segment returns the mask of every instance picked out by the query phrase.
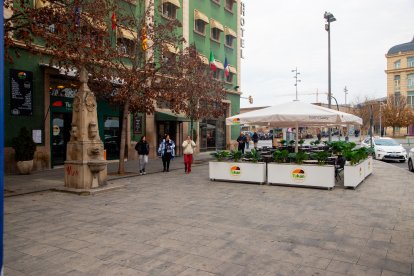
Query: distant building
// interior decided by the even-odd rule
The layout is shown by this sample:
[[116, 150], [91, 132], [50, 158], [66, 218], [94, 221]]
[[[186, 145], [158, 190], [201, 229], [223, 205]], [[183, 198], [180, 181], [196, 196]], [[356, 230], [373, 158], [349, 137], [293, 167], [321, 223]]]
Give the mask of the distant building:
[[[385, 71], [387, 75], [387, 97], [393, 95], [396, 97], [406, 97], [408, 106], [414, 108], [414, 39], [410, 42], [401, 44], [391, 47], [386, 55], [387, 63], [387, 70]], [[401, 135], [414, 135], [414, 126], [410, 125], [407, 129], [396, 130]]]

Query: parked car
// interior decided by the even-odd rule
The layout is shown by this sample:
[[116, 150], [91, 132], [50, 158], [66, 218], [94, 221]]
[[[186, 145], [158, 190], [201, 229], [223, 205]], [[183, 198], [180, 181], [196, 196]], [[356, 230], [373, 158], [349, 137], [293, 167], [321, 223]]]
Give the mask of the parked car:
[[414, 172], [414, 148], [413, 148], [409, 151], [408, 156], [408, 169], [412, 172]]
[[[405, 149], [398, 142], [391, 138], [387, 137], [373, 137], [372, 142], [374, 149], [375, 155], [374, 153], [374, 158], [379, 160], [390, 161], [398, 161], [404, 163], [407, 159], [407, 153]], [[367, 147], [371, 147], [371, 138], [367, 136], [361, 143], [362, 146]]]

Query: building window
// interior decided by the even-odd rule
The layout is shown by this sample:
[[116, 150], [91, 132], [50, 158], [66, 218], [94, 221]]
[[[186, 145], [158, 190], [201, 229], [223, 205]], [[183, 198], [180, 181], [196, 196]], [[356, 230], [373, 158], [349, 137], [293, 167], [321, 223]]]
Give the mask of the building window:
[[225, 46], [232, 48], [233, 48], [233, 43], [234, 37], [230, 35], [226, 35], [225, 38]]
[[414, 95], [408, 95], [407, 98], [407, 104], [410, 108], [414, 108]]
[[209, 18], [204, 14], [197, 10], [194, 10], [194, 31], [199, 34], [205, 36], [206, 34], [206, 24], [209, 24], [210, 22]]
[[407, 60], [407, 67], [414, 67], [414, 57], [408, 57]]
[[395, 92], [394, 97], [396, 107], [397, 106], [401, 105], [400, 104], [401, 94], [400, 92]]
[[134, 50], [134, 42], [128, 39], [124, 38], [118, 38], [117, 40], [117, 44], [118, 52], [121, 54], [128, 56], [133, 56]]
[[394, 90], [396, 91], [400, 91], [400, 75], [396, 75], [395, 77], [394, 75]]
[[195, 23], [195, 31], [200, 34], [205, 35], [206, 23], [204, 21], [200, 20], [196, 20]]
[[213, 79], [218, 80], [220, 80], [220, 78], [222, 70], [217, 68], [213, 73]]
[[408, 74], [407, 77], [407, 89], [410, 90], [414, 90], [414, 74]]
[[223, 32], [224, 30], [224, 28], [222, 24], [217, 21], [213, 19], [210, 19], [211, 33], [211, 35], [210, 36], [213, 41], [220, 42], [220, 32]]
[[231, 29], [227, 27], [224, 28], [225, 40], [225, 46], [230, 47], [228, 48], [233, 48], [234, 46], [234, 40], [237, 36], [236, 32]]
[[401, 61], [399, 60], [395, 62], [394, 63], [394, 69], [400, 69], [401, 63]]
[[167, 3], [163, 3], [162, 8], [162, 12], [163, 16], [169, 19], [176, 19], [177, 11], [177, 7], [174, 5], [168, 2]]
[[229, 73], [227, 77], [225, 77], [225, 82], [228, 83], [233, 83], [234, 74], [233, 73]]
[[234, 0], [226, 0], [225, 9], [228, 11], [233, 12], [233, 10]]
[[220, 30], [216, 28], [212, 28], [211, 31], [211, 39], [217, 42], [220, 42], [220, 32], [221, 32]]

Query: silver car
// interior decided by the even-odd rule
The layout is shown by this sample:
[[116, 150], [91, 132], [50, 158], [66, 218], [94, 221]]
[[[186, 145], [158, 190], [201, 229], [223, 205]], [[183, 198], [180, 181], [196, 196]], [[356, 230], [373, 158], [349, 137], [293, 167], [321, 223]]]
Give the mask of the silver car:
[[414, 159], [414, 148], [413, 148], [409, 151], [408, 156], [408, 169], [412, 172], [414, 172], [414, 164], [413, 166]]
[[[398, 142], [391, 138], [387, 137], [373, 137], [372, 140], [373, 146], [375, 153], [374, 158], [379, 160], [390, 161], [398, 161], [404, 163], [407, 159], [407, 153], [405, 149]], [[370, 147], [371, 138], [369, 137], [361, 141], [361, 145], [365, 147]]]

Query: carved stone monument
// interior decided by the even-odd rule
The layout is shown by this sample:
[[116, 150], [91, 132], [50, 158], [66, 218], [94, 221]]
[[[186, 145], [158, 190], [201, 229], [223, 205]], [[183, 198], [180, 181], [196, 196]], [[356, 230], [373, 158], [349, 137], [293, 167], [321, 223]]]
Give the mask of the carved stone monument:
[[80, 72], [80, 80], [81, 84], [79, 90], [74, 98], [73, 105], [73, 113], [71, 129], [71, 138], [67, 145], [67, 159], [65, 162], [65, 187], [80, 189], [87, 189], [96, 188], [105, 184], [107, 176], [107, 163], [103, 157], [103, 153], [104, 147], [99, 135], [97, 120], [97, 105], [95, 95], [89, 88], [87, 84], [88, 76], [86, 69], [82, 68]]

